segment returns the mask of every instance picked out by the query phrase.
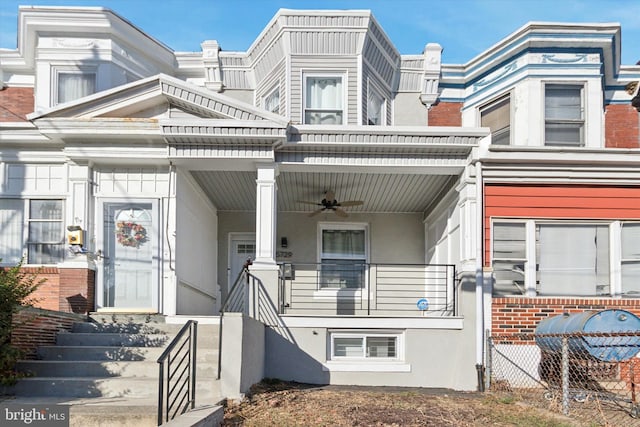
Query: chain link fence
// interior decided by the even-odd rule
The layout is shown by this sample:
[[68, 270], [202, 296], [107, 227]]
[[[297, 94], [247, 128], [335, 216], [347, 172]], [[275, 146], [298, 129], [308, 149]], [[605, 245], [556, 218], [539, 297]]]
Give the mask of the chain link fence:
[[640, 350], [640, 332], [622, 332], [618, 333], [527, 334], [492, 335], [488, 340], [487, 383], [489, 390], [516, 394], [525, 402], [561, 413], [592, 425], [615, 426], [640, 426], [640, 408], [638, 392], [640, 392], [640, 359], [637, 355]]

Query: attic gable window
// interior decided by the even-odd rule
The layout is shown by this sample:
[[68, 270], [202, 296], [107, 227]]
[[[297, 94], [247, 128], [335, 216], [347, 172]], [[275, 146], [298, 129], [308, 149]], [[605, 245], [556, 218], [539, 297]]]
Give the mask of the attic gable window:
[[510, 119], [511, 115], [510, 106], [510, 96], [508, 95], [497, 100], [485, 105], [480, 108], [480, 125], [483, 127], [489, 127], [492, 134], [492, 144], [503, 145], [510, 145]]
[[339, 124], [343, 124], [344, 106], [343, 77], [340, 75], [304, 75], [304, 124], [325, 124], [330, 125]]
[[96, 73], [80, 70], [68, 71], [59, 70], [54, 73], [55, 77], [54, 86], [55, 100], [54, 104], [59, 104], [75, 100], [92, 94], [96, 92]]

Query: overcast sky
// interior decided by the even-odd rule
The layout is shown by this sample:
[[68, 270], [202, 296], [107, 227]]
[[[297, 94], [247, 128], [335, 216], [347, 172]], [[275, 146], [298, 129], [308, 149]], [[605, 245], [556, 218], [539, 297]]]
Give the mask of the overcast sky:
[[616, 22], [622, 24], [622, 64], [635, 65], [640, 59], [640, 0], [72, 0], [0, 0], [0, 47], [15, 49], [18, 5], [102, 6], [111, 9], [175, 51], [201, 51], [200, 42], [210, 39], [218, 40], [223, 50], [246, 50], [279, 8], [304, 9], [370, 9], [401, 54], [420, 54], [426, 43], [436, 42], [444, 46], [443, 63], [465, 63], [530, 21], [571, 22]]

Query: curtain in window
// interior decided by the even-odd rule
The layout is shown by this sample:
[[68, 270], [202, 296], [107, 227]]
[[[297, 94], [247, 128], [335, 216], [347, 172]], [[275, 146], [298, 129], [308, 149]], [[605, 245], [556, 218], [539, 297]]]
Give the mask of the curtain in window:
[[30, 210], [28, 244], [28, 262], [31, 264], [52, 264], [62, 261], [64, 253], [64, 232], [62, 218], [62, 201], [58, 200], [30, 200]]
[[68, 102], [91, 94], [95, 92], [95, 74], [71, 73], [58, 73], [58, 103]]
[[364, 275], [366, 259], [365, 254], [365, 234], [364, 230], [323, 230], [322, 235], [322, 271], [320, 285], [321, 287], [338, 288], [362, 288], [364, 285]]
[[622, 228], [622, 255], [622, 294], [637, 297], [640, 292], [640, 223], [623, 223]]
[[609, 291], [608, 238], [608, 227], [591, 225], [570, 225], [540, 224], [539, 229], [538, 255], [539, 265], [540, 295], [594, 296]]
[[327, 78], [323, 77], [307, 77], [306, 81], [307, 87], [306, 107], [311, 109], [334, 110], [342, 110], [342, 79], [338, 77]]
[[17, 199], [0, 199], [0, 237], [0, 256], [3, 264], [16, 264], [22, 257], [23, 248], [24, 244], [23, 239], [24, 213], [24, 201]]
[[383, 122], [383, 116], [382, 118], [383, 111], [384, 99], [374, 91], [370, 90], [368, 95], [367, 112], [367, 125], [381, 125]]

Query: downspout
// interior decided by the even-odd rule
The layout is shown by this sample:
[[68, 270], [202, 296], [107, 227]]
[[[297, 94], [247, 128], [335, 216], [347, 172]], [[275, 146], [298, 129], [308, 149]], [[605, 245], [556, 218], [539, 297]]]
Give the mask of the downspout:
[[484, 391], [484, 365], [483, 361], [485, 340], [484, 339], [484, 303], [483, 286], [484, 282], [483, 267], [483, 232], [484, 210], [483, 193], [482, 162], [477, 160], [475, 167], [476, 167], [476, 227], [476, 285], [475, 289], [476, 297], [476, 366], [478, 386], [478, 391]]

